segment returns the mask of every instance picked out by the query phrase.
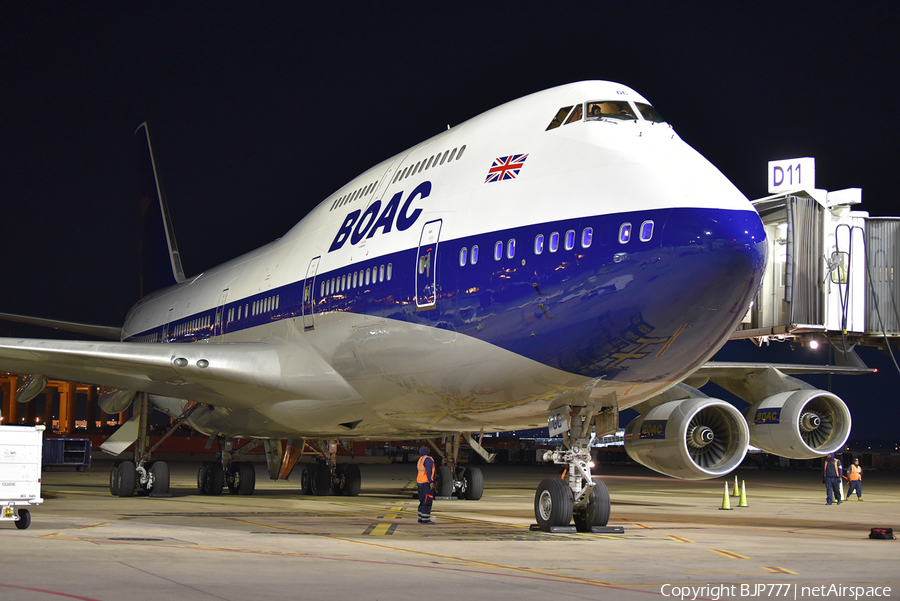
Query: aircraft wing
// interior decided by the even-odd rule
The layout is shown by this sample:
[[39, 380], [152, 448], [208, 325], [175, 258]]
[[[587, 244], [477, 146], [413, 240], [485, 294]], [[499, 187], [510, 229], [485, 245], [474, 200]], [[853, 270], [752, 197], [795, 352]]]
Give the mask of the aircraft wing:
[[121, 327], [95, 325], [33, 317], [6, 313], [0, 313], [0, 319], [7, 321], [55, 329], [83, 334], [106, 340], [113, 340], [117, 341], [121, 339]]
[[718, 377], [738, 377], [754, 373], [760, 373], [768, 369], [773, 368], [787, 375], [839, 374], [843, 375], [857, 375], [875, 373], [875, 369], [862, 366], [807, 365], [795, 364], [752, 363], [732, 362], [708, 362], [693, 373], [691, 377], [705, 377], [714, 380]]
[[346, 397], [348, 385], [334, 370], [311, 349], [276, 341], [268, 342], [206, 344], [157, 344], [0, 338], [0, 371], [23, 374], [40, 374], [49, 378], [133, 390], [232, 408], [248, 407], [283, 398], [330, 399]]

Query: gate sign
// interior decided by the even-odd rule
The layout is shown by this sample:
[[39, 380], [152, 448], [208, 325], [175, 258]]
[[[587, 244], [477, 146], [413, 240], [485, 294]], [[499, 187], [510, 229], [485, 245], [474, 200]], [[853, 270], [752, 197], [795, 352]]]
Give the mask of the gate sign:
[[803, 190], [813, 190], [815, 186], [815, 159], [811, 157], [772, 161], [768, 162], [768, 190], [769, 194]]

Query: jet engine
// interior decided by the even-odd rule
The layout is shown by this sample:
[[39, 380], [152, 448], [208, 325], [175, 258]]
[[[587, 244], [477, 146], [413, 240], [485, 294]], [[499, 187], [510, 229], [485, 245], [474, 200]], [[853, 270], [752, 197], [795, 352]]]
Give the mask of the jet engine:
[[656, 471], [674, 477], [693, 480], [708, 479], [724, 475], [738, 466], [745, 457], [749, 442], [749, 434], [746, 420], [734, 406], [722, 400], [710, 398], [690, 398], [670, 401], [655, 407], [629, 423], [625, 430], [625, 445], [628, 455], [637, 462]]
[[749, 428], [751, 444], [765, 451], [781, 456], [796, 459], [816, 458], [841, 448], [848, 438], [851, 427], [851, 415], [845, 403], [832, 393], [817, 389], [804, 389], [775, 394], [748, 407], [745, 411]]

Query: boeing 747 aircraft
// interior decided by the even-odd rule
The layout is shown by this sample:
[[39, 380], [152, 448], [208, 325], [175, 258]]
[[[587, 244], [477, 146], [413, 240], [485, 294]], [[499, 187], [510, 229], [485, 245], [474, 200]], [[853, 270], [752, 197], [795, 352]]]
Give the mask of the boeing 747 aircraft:
[[[536, 488], [534, 517], [544, 530], [574, 522], [581, 531], [608, 523], [611, 499], [604, 483], [591, 477], [590, 441], [618, 429], [620, 409], [633, 408], [641, 415], [626, 426], [626, 450], [633, 459], [661, 473], [692, 480], [726, 475], [742, 461], [750, 442], [773, 453], [796, 458], [816, 457], [839, 448], [849, 435], [850, 416], [843, 401], [766, 365], [707, 365], [747, 312], [762, 277], [768, 245], [762, 224], [752, 205], [716, 168], [684, 142], [646, 99], [623, 84], [589, 80], [535, 93], [486, 112], [374, 166], [334, 192], [277, 241], [191, 278], [184, 275], [145, 124], [137, 132], [149, 165], [147, 204], [158, 216], [159, 248], [144, 245], [145, 266], [142, 298], [131, 308], [115, 342], [0, 339], [0, 370], [31, 375], [17, 398], [22, 403], [37, 394], [49, 377], [108, 387], [101, 406], [112, 413], [136, 402], [135, 417], [111, 441], [138, 442], [132, 459], [119, 463], [111, 472], [110, 491], [121, 496], [168, 491], [168, 467], [150, 458], [146, 414], [153, 407], [224, 443], [218, 460], [200, 466], [197, 486], [206, 494], [254, 492], [254, 470], [239, 457], [250, 446], [265, 444], [277, 477], [295, 466], [298, 450], [309, 444], [322, 456], [308, 475], [314, 493], [359, 494], [359, 467], [336, 463], [339, 440], [443, 440], [437, 494], [479, 499], [484, 486], [481, 471], [458, 463], [460, 437], [482, 452], [473, 434], [548, 426], [563, 444], [545, 458], [567, 467], [565, 479], [547, 478]], [[712, 378], [751, 404], [745, 412], [696, 390]], [[251, 439], [242, 449], [233, 448], [235, 438]]]

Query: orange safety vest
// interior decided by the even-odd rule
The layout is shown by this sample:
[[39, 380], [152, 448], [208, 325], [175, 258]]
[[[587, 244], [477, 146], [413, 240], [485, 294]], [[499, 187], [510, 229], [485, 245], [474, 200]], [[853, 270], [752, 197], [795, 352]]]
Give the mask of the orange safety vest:
[[[833, 461], [835, 476], [831, 476], [839, 478], [841, 477], [840, 472], [841, 472], [839, 459], [833, 457], [832, 461]], [[826, 461], [824, 465], [823, 472], [823, 477], [830, 477], [827, 475], [829, 462]]]
[[862, 471], [861, 467], [854, 465], [856, 464], [851, 464], [849, 470], [849, 480], [854, 481], [861, 480], [861, 475]]
[[425, 461], [427, 459], [432, 459], [428, 456], [424, 455], [419, 458], [417, 465], [418, 472], [417, 477], [417, 483], [427, 483], [431, 481], [431, 480], [426, 472]]

